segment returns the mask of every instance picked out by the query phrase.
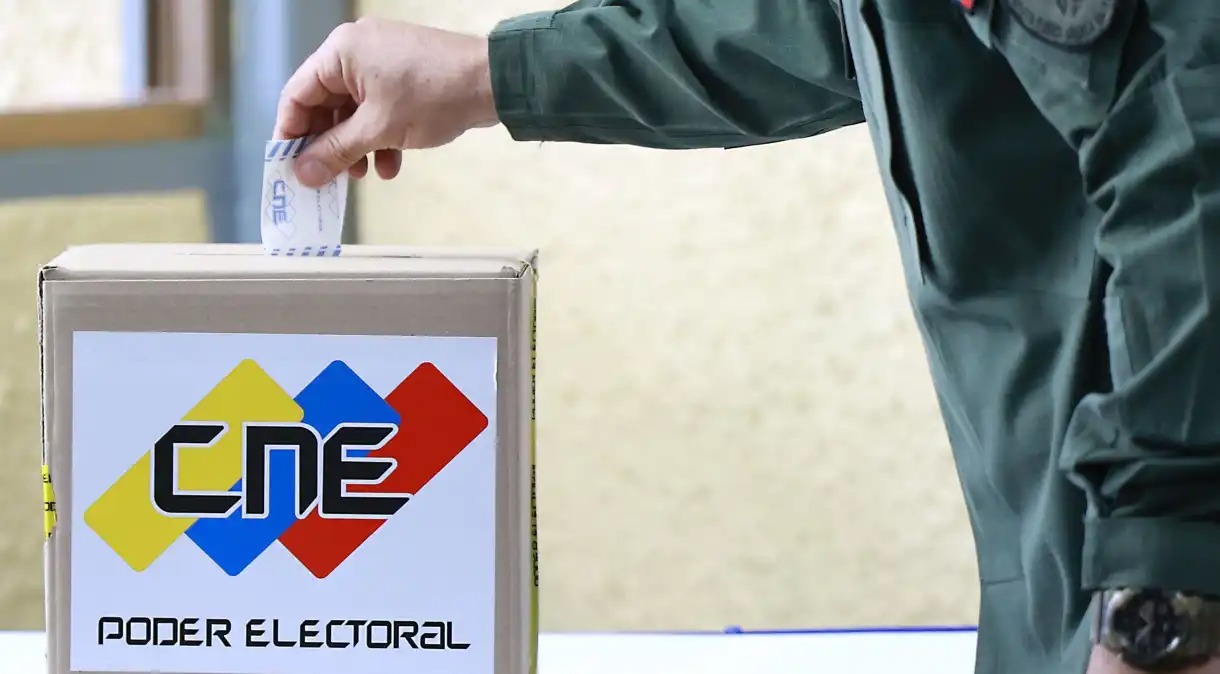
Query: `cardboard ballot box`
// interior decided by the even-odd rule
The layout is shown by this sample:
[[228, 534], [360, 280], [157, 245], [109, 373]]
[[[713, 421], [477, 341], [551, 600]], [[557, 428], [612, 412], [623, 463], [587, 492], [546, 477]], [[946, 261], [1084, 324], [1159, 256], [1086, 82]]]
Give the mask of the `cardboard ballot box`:
[[95, 672], [362, 674], [525, 674], [535, 669], [537, 633], [537, 569], [533, 499], [533, 361], [535, 257], [532, 252], [495, 251], [447, 252], [351, 246], [338, 258], [275, 258], [252, 246], [106, 245], [70, 249], [42, 269], [39, 280], [47, 540], [48, 667], [52, 674]]

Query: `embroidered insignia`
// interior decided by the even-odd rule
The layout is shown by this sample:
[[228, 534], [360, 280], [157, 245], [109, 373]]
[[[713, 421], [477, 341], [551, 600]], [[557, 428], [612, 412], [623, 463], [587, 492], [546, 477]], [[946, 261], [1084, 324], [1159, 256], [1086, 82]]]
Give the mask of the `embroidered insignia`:
[[1023, 26], [1043, 39], [1062, 46], [1079, 47], [1090, 45], [1106, 32], [1113, 22], [1119, 0], [1006, 0], [1007, 5]]

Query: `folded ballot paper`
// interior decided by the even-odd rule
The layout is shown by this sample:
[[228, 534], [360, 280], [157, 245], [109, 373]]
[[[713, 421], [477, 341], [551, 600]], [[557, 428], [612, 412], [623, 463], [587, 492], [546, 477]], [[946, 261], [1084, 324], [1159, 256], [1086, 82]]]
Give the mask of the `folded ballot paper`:
[[320, 189], [305, 187], [298, 180], [295, 173], [295, 165], [302, 152], [315, 137], [310, 136], [301, 138], [269, 141], [266, 145], [261, 216], [261, 234], [264, 253], [276, 256], [332, 257], [340, 255], [348, 188], [348, 175], [344, 172]]

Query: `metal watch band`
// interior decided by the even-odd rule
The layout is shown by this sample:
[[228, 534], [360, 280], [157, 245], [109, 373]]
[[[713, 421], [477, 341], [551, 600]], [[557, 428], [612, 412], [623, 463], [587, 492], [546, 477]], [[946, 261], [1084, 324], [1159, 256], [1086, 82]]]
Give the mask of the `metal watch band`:
[[[1220, 598], [1193, 594], [1167, 591], [1163, 593], [1173, 603], [1176, 614], [1188, 618], [1189, 631], [1182, 635], [1182, 641], [1174, 650], [1168, 671], [1173, 671], [1172, 665], [1185, 661], [1192, 661], [1220, 655]], [[1123, 638], [1108, 624], [1112, 617], [1114, 603], [1128, 598], [1140, 591], [1130, 588], [1104, 590], [1095, 594], [1092, 624], [1093, 642], [1121, 655], [1125, 649]]]

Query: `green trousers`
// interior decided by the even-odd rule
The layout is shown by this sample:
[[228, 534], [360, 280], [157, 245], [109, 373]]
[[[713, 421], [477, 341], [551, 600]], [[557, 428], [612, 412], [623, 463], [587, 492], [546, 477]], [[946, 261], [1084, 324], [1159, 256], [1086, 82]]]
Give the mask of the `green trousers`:
[[1220, 594], [1220, 1], [1196, 0], [589, 0], [503, 22], [491, 36], [491, 55], [496, 101], [503, 122], [518, 140], [629, 144], [666, 149], [739, 147], [808, 137], [864, 122], [871, 131], [915, 311], [970, 513], [982, 585], [978, 674], [1082, 674], [1089, 649], [1090, 594], [1094, 589], [1129, 585]]

